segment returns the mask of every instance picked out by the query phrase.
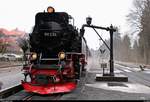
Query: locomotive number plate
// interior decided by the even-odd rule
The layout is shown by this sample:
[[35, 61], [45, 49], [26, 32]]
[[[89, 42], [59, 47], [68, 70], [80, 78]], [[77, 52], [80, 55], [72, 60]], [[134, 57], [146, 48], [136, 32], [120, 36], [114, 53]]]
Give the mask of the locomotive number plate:
[[57, 35], [57, 34], [53, 32], [47, 33], [49, 32], [45, 32], [44, 35], [45, 36], [52, 37], [56, 37]]

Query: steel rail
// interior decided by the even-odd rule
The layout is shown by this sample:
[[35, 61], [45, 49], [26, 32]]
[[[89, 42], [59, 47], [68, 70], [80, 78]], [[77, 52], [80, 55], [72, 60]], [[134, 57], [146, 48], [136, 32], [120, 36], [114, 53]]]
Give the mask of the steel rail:
[[[44, 97], [44, 100], [60, 100], [60, 99], [62, 95], [63, 94], [54, 94], [50, 95], [46, 95], [46, 98], [44, 94], [42, 99], [42, 101]], [[20, 100], [25, 101], [38, 100], [40, 100], [36, 94], [35, 93], [31, 93], [31, 94], [27, 96]], [[41, 99], [41, 94], [40, 97]]]
[[1, 90], [0, 91], [0, 99], [2, 99], [12, 95], [24, 89], [23, 88], [21, 85], [22, 84], [17, 84], [19, 85], [14, 86]]
[[27, 101], [31, 100], [34, 95], [34, 93], [31, 94], [23, 98], [22, 101]]
[[[143, 84], [147, 86], [150, 87], [150, 80], [147, 79], [142, 76], [141, 74], [138, 74], [138, 73], [134, 73], [134, 75], [133, 74], [130, 74], [124, 70], [120, 68], [116, 68], [122, 71], [125, 72], [126, 75], [133, 79], [132, 80], [134, 80], [137, 83], [137, 82], [141, 84]], [[125, 66], [118, 64], [119, 66], [125, 67]], [[136, 72], [131, 70], [129, 71]], [[140, 81], [139, 79], [141, 79]], [[143, 81], [145, 81], [143, 82]], [[136, 79], [135, 79], [136, 78]], [[142, 81], [141, 80], [142, 80]]]

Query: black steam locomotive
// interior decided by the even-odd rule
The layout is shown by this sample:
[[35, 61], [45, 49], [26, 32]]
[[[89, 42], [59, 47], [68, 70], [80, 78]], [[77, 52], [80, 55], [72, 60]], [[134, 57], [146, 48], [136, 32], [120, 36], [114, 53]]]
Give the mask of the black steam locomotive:
[[[88, 46], [87, 46], [85, 38], [81, 35], [73, 24], [70, 24], [71, 19], [73, 20], [71, 16], [64, 12], [55, 12], [54, 8], [52, 7], [48, 7], [46, 12], [41, 12], [36, 14], [35, 19], [35, 25], [33, 31], [30, 35], [30, 53], [28, 53], [28, 64], [23, 67], [24, 71], [25, 79], [21, 81], [23, 86], [26, 91], [31, 92], [42, 94], [48, 94], [64, 92], [69, 92], [76, 88], [77, 83], [76, 79], [80, 79], [83, 70], [84, 72], [87, 59], [87, 57], [89, 53]], [[30, 80], [31, 81], [27, 81], [27, 76], [29, 76]]]

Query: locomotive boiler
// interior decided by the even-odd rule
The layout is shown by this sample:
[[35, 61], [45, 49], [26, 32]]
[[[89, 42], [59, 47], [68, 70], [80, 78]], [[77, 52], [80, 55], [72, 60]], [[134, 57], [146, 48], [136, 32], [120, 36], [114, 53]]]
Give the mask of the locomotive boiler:
[[85, 65], [87, 64], [88, 48], [85, 38], [80, 34], [74, 25], [69, 22], [74, 19], [72, 19], [72, 17], [65, 12], [55, 12], [55, 9], [52, 7], [48, 7], [46, 12], [40, 12], [36, 14], [35, 19], [35, 24], [32, 32], [30, 35], [30, 49], [29, 53], [25, 53], [28, 58], [28, 63], [23, 67], [25, 79], [23, 80], [22, 81], [22, 85], [24, 89], [28, 92], [32, 92], [40, 94], [47, 94], [60, 93], [69, 92], [75, 89], [77, 85], [78, 81], [76, 80], [80, 80], [81, 75], [82, 71], [85, 71]]

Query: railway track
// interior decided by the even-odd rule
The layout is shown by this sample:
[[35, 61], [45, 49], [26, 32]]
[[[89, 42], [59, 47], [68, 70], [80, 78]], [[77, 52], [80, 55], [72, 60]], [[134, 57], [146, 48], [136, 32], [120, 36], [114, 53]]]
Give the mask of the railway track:
[[[136, 72], [131, 70], [131, 72], [127, 72], [122, 68], [116, 68], [124, 72], [124, 74], [128, 76], [131, 82], [140, 83], [149, 87], [150, 87], [150, 81], [149, 77], [150, 75], [149, 74], [139, 73], [141, 72]], [[124, 67], [123, 65], [119, 65], [118, 63], [119, 66]], [[132, 69], [132, 68], [131, 67], [131, 69]], [[132, 73], [132, 74], [131, 75], [131, 73]]]
[[21, 90], [23, 90], [23, 87], [19, 84], [20, 85], [13, 86], [6, 89], [1, 90], [0, 93], [0, 99], [4, 99], [5, 98], [18, 92]]
[[9, 88], [0, 92], [0, 101], [9, 101], [20, 100], [24, 101], [37, 100], [60, 100], [61, 97], [64, 93], [59, 94], [61, 93], [55, 94], [45, 95], [41, 95], [33, 93], [29, 93], [24, 91], [21, 85], [16, 85], [18, 86], [15, 86], [11, 88]]
[[34, 95], [35, 94], [31, 94], [27, 96], [22, 99], [23, 101], [27, 101], [31, 100]]
[[[24, 92], [26, 91], [22, 89], [24, 88], [20, 85], [15, 85], [17, 86], [10, 87], [4, 90], [1, 90], [0, 93], [0, 101], [3, 100], [1, 101], [5, 101], [9, 100], [7, 101], [20, 100], [26, 101], [35, 100], [61, 100], [61, 97], [67, 95], [71, 94], [69, 93], [61, 93], [61, 94], [59, 93], [47, 95], [39, 95], [39, 94]], [[83, 80], [85, 76], [85, 72], [82, 76], [82, 78]]]
[[37, 100], [63, 100], [64, 98], [64, 96], [69, 96], [69, 94], [71, 98], [72, 96], [72, 94], [79, 94], [79, 93], [82, 89], [83, 83], [84, 85], [83, 78], [85, 81], [84, 77], [82, 77], [82, 81], [80, 82], [79, 83], [78, 88], [72, 92], [70, 93], [60, 93], [45, 95], [41, 95], [34, 93], [29, 93], [24, 90], [23, 89], [21, 85], [15, 86], [11, 88], [8, 88], [8, 89], [1, 92], [0, 93], [0, 102], [1, 100], [3, 101], [7, 101], [20, 100], [24, 101]]
[[[40, 100], [69, 100], [88, 99], [106, 99], [126, 99], [128, 97], [131, 99], [140, 99], [139, 96], [143, 96], [145, 99], [143, 100], [149, 99], [149, 96], [144, 94], [136, 95], [130, 96], [131, 94], [127, 93], [121, 93], [120, 95], [119, 91], [116, 91], [112, 92], [112, 94], [117, 94], [115, 95], [110, 97], [109, 91], [111, 93], [111, 91], [98, 89], [93, 88], [85, 86], [85, 82], [86, 83], [92, 84], [95, 83], [95, 75], [93, 72], [91, 75], [90, 70], [85, 76], [81, 78], [81, 82], [80, 80], [77, 89], [70, 93], [64, 94], [65, 93], [61, 94], [44, 95], [40, 95], [38, 94], [25, 92], [23, 89], [21, 91], [17, 92], [12, 92], [12, 96], [11, 94], [10, 96], [5, 94], [5, 95], [3, 94], [3, 99], [0, 92], [0, 101], [7, 102], [15, 100], [29, 101]], [[119, 66], [117, 65], [115, 66], [117, 70], [121, 70], [121, 72], [128, 76], [130, 80], [130, 82], [135, 83], [141, 83], [147, 86], [150, 84], [148, 79], [146, 79], [144, 78], [148, 75], [142, 75], [145, 73], [137, 72], [133, 71], [129, 72], [124, 71], [123, 69], [125, 69], [124, 66]], [[100, 67], [98, 66], [90, 66], [94, 68]], [[100, 93], [105, 93], [103, 94], [98, 94]], [[99, 92], [96, 90], [100, 90]], [[10, 97], [6, 97], [7, 96], [9, 96]], [[129, 96], [127, 95], [129, 94]], [[115, 92], [117, 93], [114, 93]], [[116, 96], [117, 95], [119, 96]], [[135, 98], [132, 98], [133, 97]], [[5, 98], [4, 97], [5, 96]]]

